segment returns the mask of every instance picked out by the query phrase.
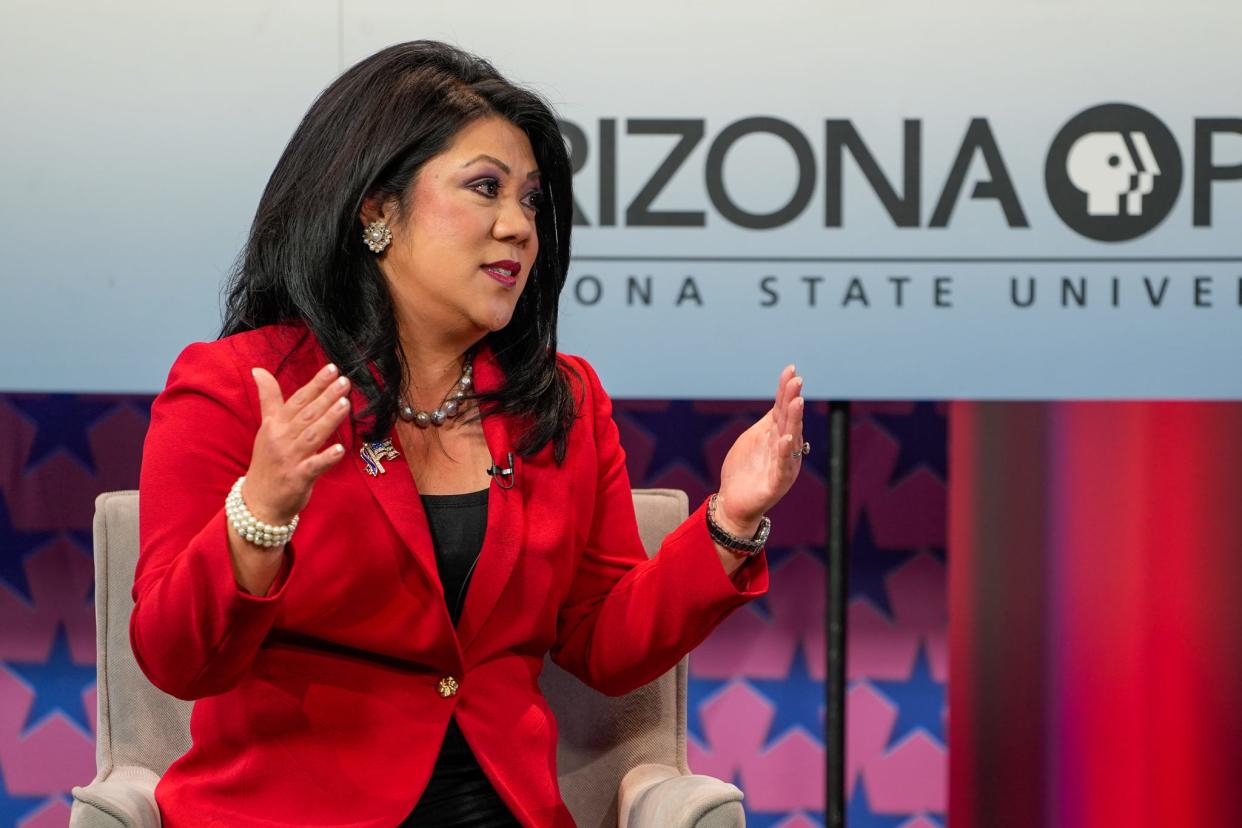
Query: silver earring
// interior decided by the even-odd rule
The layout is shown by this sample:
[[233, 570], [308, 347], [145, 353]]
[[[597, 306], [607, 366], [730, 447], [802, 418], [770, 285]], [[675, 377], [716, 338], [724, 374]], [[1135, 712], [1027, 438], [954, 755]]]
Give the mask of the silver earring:
[[376, 220], [367, 225], [363, 235], [363, 241], [373, 253], [380, 253], [392, 242], [392, 232], [384, 221]]

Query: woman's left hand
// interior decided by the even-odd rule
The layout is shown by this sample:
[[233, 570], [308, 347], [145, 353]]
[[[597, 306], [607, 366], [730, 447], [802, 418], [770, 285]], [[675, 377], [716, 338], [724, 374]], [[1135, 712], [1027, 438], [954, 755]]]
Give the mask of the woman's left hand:
[[723, 463], [716, 509], [716, 519], [727, 531], [749, 538], [757, 529], [761, 519], [791, 488], [801, 466], [802, 457], [794, 457], [792, 453], [803, 445], [803, 413], [805, 402], [801, 395], [803, 381], [791, 363], [781, 373], [773, 407], [757, 422], [739, 436], [727, 454]]

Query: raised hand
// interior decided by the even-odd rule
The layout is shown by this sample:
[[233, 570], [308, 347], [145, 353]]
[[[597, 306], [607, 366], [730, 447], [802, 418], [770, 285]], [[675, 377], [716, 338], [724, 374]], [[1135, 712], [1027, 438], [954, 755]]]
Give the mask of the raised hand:
[[251, 369], [258, 391], [262, 421], [255, 440], [251, 462], [243, 487], [242, 496], [251, 512], [263, 521], [277, 525], [287, 523], [306, 506], [317, 478], [344, 456], [344, 447], [338, 443], [321, 450], [320, 448], [349, 412], [349, 379], [340, 376], [336, 365], [325, 366], [305, 385], [284, 400], [278, 382], [272, 374], [261, 368]]
[[801, 456], [794, 457], [792, 453], [803, 445], [802, 419], [805, 402], [801, 395], [803, 381], [791, 363], [781, 372], [773, 407], [757, 422], [739, 436], [727, 454], [722, 467], [716, 514], [717, 522], [732, 533], [748, 537], [755, 532], [761, 519], [791, 488], [801, 466]]

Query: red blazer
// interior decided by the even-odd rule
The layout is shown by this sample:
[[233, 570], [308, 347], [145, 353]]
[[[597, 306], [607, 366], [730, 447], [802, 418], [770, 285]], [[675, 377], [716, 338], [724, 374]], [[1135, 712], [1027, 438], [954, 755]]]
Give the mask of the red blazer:
[[[251, 596], [235, 585], [223, 506], [229, 486], [246, 471], [260, 418], [251, 365], [274, 372], [287, 398], [327, 361], [311, 335], [281, 367], [281, 360], [305, 328], [273, 326], [185, 349], [152, 408], [141, 473], [140, 539], [130, 634], [136, 659], [153, 684], [178, 698], [196, 700], [191, 719], [192, 748], [166, 771], [155, 792], [166, 826], [359, 826], [391, 828], [409, 813], [427, 782], [452, 713], [496, 791], [524, 826], [573, 826], [556, 784], [557, 725], [537, 682], [545, 656], [605, 694], [623, 694], [667, 671], [734, 609], [768, 589], [764, 554], [727, 577], [705, 526], [705, 502], [665, 540], [657, 557], [647, 560], [638, 532], [624, 456], [608, 398], [592, 368], [580, 356], [558, 355], [586, 379], [572, 381], [581, 406], [562, 467], [554, 464], [551, 445], [532, 458], [516, 457], [516, 485], [508, 490], [491, 485], [486, 536], [457, 630], [452, 625], [436, 568], [428, 523], [404, 457], [384, 463], [387, 472], [371, 477], [359, 454], [363, 438], [346, 422], [337, 433], [348, 454], [318, 480], [287, 554], [287, 562], [266, 596]], [[512, 450], [522, 425], [504, 414], [484, 418], [485, 438], [495, 459]], [[486, 345], [475, 359], [475, 380], [482, 391], [499, 386], [502, 370]], [[440, 691], [447, 676], [459, 685], [450, 696]], [[366, 403], [355, 389], [355, 412]]]

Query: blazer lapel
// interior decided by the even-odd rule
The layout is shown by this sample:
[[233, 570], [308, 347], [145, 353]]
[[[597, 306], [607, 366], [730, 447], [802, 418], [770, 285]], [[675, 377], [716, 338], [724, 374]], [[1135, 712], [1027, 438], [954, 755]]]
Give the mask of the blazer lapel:
[[[521, 434], [521, 425], [514, 416], [497, 413], [483, 419], [483, 431], [493, 462], [503, 467], [509, 452], [514, 454], [514, 486], [502, 489], [499, 477], [494, 476], [489, 485], [487, 526], [483, 545], [469, 584], [462, 613], [456, 632], [460, 647], [464, 650], [481, 629], [514, 569], [524, 534], [524, 503], [525, 483], [521, 460], [513, 448]], [[439, 597], [445, 625], [451, 626], [426, 515], [416, 485], [403, 456], [392, 460], [381, 460], [386, 472], [371, 476], [360, 453], [364, 446], [363, 434], [368, 424], [364, 422], [352, 434], [352, 449], [347, 461], [353, 464], [358, 474], [422, 569], [429, 584]], [[489, 345], [485, 342], [475, 355], [473, 376], [478, 391], [492, 391], [503, 383], [503, 373]], [[351, 395], [355, 411], [362, 411], [368, 403], [356, 386]], [[405, 453], [395, 429], [392, 435], [394, 449]]]
[[[361, 478], [364, 486], [376, 500], [402, 541], [411, 551], [431, 589], [439, 595], [445, 622], [451, 626], [435, 559], [432, 538], [420, 497], [404, 456], [404, 449], [395, 430], [391, 434], [394, 448], [402, 455], [394, 459], [380, 459], [384, 472], [373, 475], [368, 471], [368, 464], [361, 454], [366, 444], [363, 434], [370, 423], [360, 423], [353, 436], [353, 447], [346, 461], [352, 464]], [[361, 411], [368, 404], [365, 396], [355, 388], [351, 394], [354, 410]]]
[[[483, 419], [484, 435], [494, 464], [505, 468], [509, 452], [513, 452], [513, 484], [511, 488], [502, 488], [500, 476], [493, 476], [489, 488], [487, 528], [481, 552], [469, 584], [457, 632], [463, 652], [477, 635], [493, 609], [514, 568], [524, 537], [524, 509], [526, 482], [521, 460], [514, 448], [521, 433], [521, 423], [514, 416], [497, 413]], [[484, 343], [474, 360], [474, 381], [479, 392], [496, 390], [503, 383], [504, 375], [489, 344]]]

